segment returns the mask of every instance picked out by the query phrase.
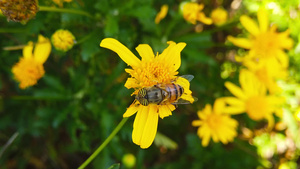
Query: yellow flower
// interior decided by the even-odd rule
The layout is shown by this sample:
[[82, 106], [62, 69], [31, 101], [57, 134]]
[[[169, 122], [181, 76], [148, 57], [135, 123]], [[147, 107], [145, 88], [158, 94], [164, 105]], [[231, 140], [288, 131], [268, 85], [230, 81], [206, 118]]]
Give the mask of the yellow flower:
[[217, 99], [214, 104], [213, 109], [212, 108], [210, 104], [207, 104], [203, 110], [197, 112], [198, 116], [200, 120], [194, 120], [192, 123], [193, 126], [198, 127], [197, 133], [200, 138], [202, 138], [202, 144], [205, 148], [209, 143], [211, 137], [215, 143], [220, 141], [224, 144], [227, 144], [228, 142], [232, 142], [235, 137], [237, 136], [237, 132], [236, 129], [238, 125], [238, 122], [230, 117], [230, 115], [222, 113], [222, 109], [224, 108], [224, 101], [221, 99]]
[[160, 12], [156, 15], [155, 22], [157, 24], [163, 19], [165, 18], [168, 12], [168, 5], [163, 5], [160, 10]]
[[[19, 82], [20, 82], [19, 87], [22, 89], [35, 85], [39, 79], [43, 76], [45, 72], [44, 69], [43, 64], [47, 59], [51, 51], [51, 44], [48, 38], [46, 38], [41, 35], [39, 35], [37, 44], [35, 45], [35, 49], [32, 42], [29, 42], [27, 46], [24, 47], [23, 52], [23, 56], [18, 63], [15, 64], [12, 69], [12, 73], [14, 74], [14, 78]], [[34, 52], [33, 50], [34, 47]]]
[[228, 15], [227, 11], [222, 8], [219, 7], [219, 8], [214, 9], [211, 13], [211, 18], [214, 24], [217, 25], [221, 25], [225, 23], [226, 23]]
[[37, 0], [0, 0], [0, 8], [3, 14], [4, 15], [10, 20], [17, 22], [21, 22], [25, 23], [29, 20], [35, 16], [38, 11], [38, 7]]
[[281, 33], [276, 32], [276, 26], [272, 25], [269, 29], [269, 22], [268, 18], [267, 13], [262, 7], [257, 14], [259, 26], [249, 17], [244, 15], [240, 17], [240, 21], [244, 28], [251, 34], [249, 39], [245, 38], [235, 38], [231, 36], [228, 36], [228, 40], [232, 42], [236, 46], [247, 49], [250, 49], [248, 59], [253, 62], [262, 62], [267, 65], [270, 60], [274, 60], [280, 64], [284, 68], [288, 68], [288, 58], [284, 51], [282, 50], [287, 49], [291, 49], [293, 45], [293, 40], [287, 36], [289, 36], [289, 29]]
[[[140, 44], [136, 49], [142, 59], [137, 58], [131, 51], [117, 40], [110, 38], [105, 38], [100, 44], [101, 47], [107, 48], [116, 52], [125, 63], [126, 63], [133, 68], [124, 70], [132, 76], [126, 80], [125, 87], [135, 89], [135, 96], [141, 88], [153, 86], [157, 84], [168, 84], [172, 83], [180, 85], [182, 87], [184, 92], [180, 98], [187, 100], [192, 103], [194, 100], [190, 93], [192, 93], [189, 88], [190, 84], [188, 80], [176, 76], [181, 63], [180, 53], [186, 45], [185, 43], [180, 43], [168, 42], [169, 46], [160, 54], [154, 55], [152, 48], [146, 44]], [[127, 117], [131, 116], [137, 112], [134, 122], [132, 136], [133, 142], [143, 148], [148, 148], [153, 142], [157, 131], [158, 117], [163, 118], [172, 115], [172, 111], [175, 110], [175, 106], [171, 103], [161, 104], [155, 104], [151, 103], [147, 106], [140, 105], [139, 101], [135, 100], [123, 115], [123, 117]]]
[[280, 107], [284, 102], [283, 98], [276, 96], [272, 94], [267, 95], [267, 90], [263, 83], [261, 83], [253, 73], [248, 70], [244, 69], [240, 71], [239, 81], [242, 88], [237, 86], [230, 82], [225, 83], [226, 88], [236, 97], [225, 97], [224, 100], [228, 105], [222, 110], [226, 113], [234, 114], [238, 114], [246, 112], [251, 119], [258, 121], [264, 119], [268, 119], [268, 127], [270, 128], [274, 126], [274, 122], [273, 113], [276, 113], [279, 117], [282, 113], [282, 109]]
[[208, 25], [212, 24], [212, 19], [209, 18], [205, 16], [206, 15], [202, 12], [201, 12], [204, 7], [204, 5], [203, 4], [199, 4], [194, 2], [185, 2], [183, 3], [182, 3], [181, 7], [184, 19], [189, 22], [193, 24], [196, 24], [197, 21], [199, 21], [203, 23]]
[[66, 52], [67, 51], [72, 48], [75, 42], [75, 38], [71, 32], [67, 30], [59, 29], [52, 35], [51, 40], [54, 47], [58, 50]]

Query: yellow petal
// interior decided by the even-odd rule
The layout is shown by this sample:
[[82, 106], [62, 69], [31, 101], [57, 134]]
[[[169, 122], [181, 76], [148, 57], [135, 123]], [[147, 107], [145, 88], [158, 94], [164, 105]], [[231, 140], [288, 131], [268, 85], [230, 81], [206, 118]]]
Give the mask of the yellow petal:
[[225, 113], [233, 115], [238, 114], [244, 113], [246, 110], [245, 106], [241, 107], [243, 106], [228, 106], [224, 108], [223, 111]]
[[266, 119], [268, 122], [268, 126], [267, 128], [270, 132], [274, 126], [275, 122], [274, 118], [272, 114], [271, 114], [267, 116]]
[[37, 62], [42, 64], [46, 61], [50, 54], [51, 50], [51, 43], [49, 39], [44, 37], [41, 35], [40, 34], [38, 38], [38, 42], [35, 46], [35, 48], [33, 54], [35, 61], [37, 61]]
[[196, 127], [202, 125], [204, 123], [200, 120], [195, 120], [193, 121], [192, 122], [192, 126]]
[[130, 75], [135, 71], [133, 69], [127, 68], [126, 67], [125, 72], [126, 72], [130, 74]]
[[285, 98], [276, 96], [274, 96], [271, 95], [267, 97], [268, 103], [273, 106], [279, 106], [277, 107], [283, 106], [281, 105], [285, 103]]
[[164, 18], [166, 17], [168, 10], [168, 5], [163, 5], [160, 10], [160, 12], [156, 15], [155, 22], [157, 24]]
[[138, 106], [133, 103], [129, 108], [128, 107], [126, 111], [123, 115], [123, 117], [129, 117], [136, 113], [138, 111], [139, 107], [140, 106]]
[[245, 107], [245, 102], [237, 98], [233, 97], [224, 97], [223, 100], [228, 104], [232, 106], [241, 107]]
[[202, 12], [198, 14], [197, 20], [205, 24], [209, 25], [213, 23], [213, 20], [210, 18], [206, 17], [204, 13]]
[[240, 88], [234, 84], [230, 82], [225, 82], [225, 85], [228, 90], [235, 96], [243, 100], [246, 100], [246, 96], [242, 90], [240, 89], [242, 88]]
[[[203, 10], [204, 8], [204, 4], [200, 4], [194, 3], [197, 4], [198, 10], [199, 11]], [[193, 3], [193, 2], [192, 1], [192, 3]]]
[[260, 28], [260, 31], [263, 32], [267, 32], [269, 25], [269, 21], [268, 17], [267, 12], [264, 8], [260, 8], [258, 11], [257, 15]]
[[284, 52], [281, 50], [277, 49], [277, 53], [276, 51], [277, 55], [277, 58], [280, 64], [283, 68], [287, 68], [289, 63], [289, 59], [285, 52]]
[[170, 111], [174, 111], [175, 110], [175, 106], [171, 104], [167, 104], [167, 105], [170, 110]]
[[216, 99], [213, 106], [213, 112], [217, 114], [221, 114], [223, 109], [225, 105], [224, 99], [222, 98], [218, 98], [220, 99]]
[[209, 143], [211, 135], [210, 137], [210, 133], [206, 133], [202, 138], [202, 145], [203, 147], [207, 147]]
[[289, 29], [283, 32], [279, 33], [278, 37], [279, 39], [280, 47], [284, 48], [285, 49], [291, 49], [293, 47], [294, 41], [290, 38], [289, 37], [290, 31]]
[[139, 85], [138, 81], [134, 78], [128, 78], [124, 86], [129, 89], [131, 88], [135, 88], [139, 87]]
[[227, 39], [235, 45], [242, 48], [249, 49], [252, 47], [252, 43], [249, 39], [243, 38], [236, 38], [232, 36], [228, 36]]
[[134, 67], [138, 67], [139, 66], [141, 62], [127, 47], [122, 44], [117, 40], [112, 38], [106, 38], [101, 41], [100, 46], [111, 50], [117, 53], [122, 60], [129, 65]]
[[255, 87], [254, 89], [253, 83], [254, 85], [253, 78], [255, 78], [253, 73], [245, 69], [242, 69], [240, 72], [239, 77], [239, 81], [242, 89], [245, 95], [248, 96], [254, 94], [254, 92], [256, 89]]
[[149, 112], [149, 106], [139, 106], [139, 109], [136, 115], [133, 126], [132, 139], [135, 144], [140, 145], [145, 125], [146, 124]]
[[141, 57], [142, 59], [142, 61], [150, 61], [154, 59], [154, 54], [152, 48], [147, 44], [141, 44], [137, 47], [136, 48], [136, 49]]
[[167, 105], [163, 105], [159, 107], [159, 113], [158, 111], [159, 117], [163, 119], [165, 117], [172, 115], [172, 113], [170, 109]]
[[249, 17], [245, 15], [244, 15], [240, 17], [240, 21], [244, 28], [250, 33], [255, 36], [259, 34], [260, 32], [260, 31], [256, 23]]
[[165, 60], [165, 62], [172, 65], [173, 66], [174, 64], [174, 69], [177, 71], [181, 64], [181, 58], [180, 54], [182, 50], [183, 50], [186, 45], [186, 43], [179, 43], [177, 44], [173, 42], [168, 42], [169, 46], [164, 50], [160, 56], [161, 58]]
[[149, 147], [153, 142], [156, 135], [158, 123], [158, 116], [157, 109], [157, 105], [149, 105], [149, 112], [146, 123], [144, 128], [143, 133], [140, 144], [140, 147], [144, 149]]
[[23, 49], [23, 57], [26, 58], [32, 58], [33, 56], [33, 52], [32, 54], [33, 50], [33, 42], [29, 41], [31, 42], [28, 42], [28, 46], [27, 44]]

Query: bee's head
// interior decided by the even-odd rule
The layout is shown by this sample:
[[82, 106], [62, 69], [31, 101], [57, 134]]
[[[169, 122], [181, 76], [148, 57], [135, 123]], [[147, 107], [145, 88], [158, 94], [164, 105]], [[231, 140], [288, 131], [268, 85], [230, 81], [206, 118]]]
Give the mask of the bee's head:
[[143, 88], [139, 90], [138, 93], [135, 98], [139, 101], [141, 105], [146, 106], [150, 103], [148, 101], [147, 90], [144, 88]]

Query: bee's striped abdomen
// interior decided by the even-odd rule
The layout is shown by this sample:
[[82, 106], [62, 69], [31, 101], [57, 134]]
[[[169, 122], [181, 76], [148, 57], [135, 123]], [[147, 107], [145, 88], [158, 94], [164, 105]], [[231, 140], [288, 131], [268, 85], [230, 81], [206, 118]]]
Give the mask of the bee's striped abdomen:
[[166, 88], [168, 95], [168, 99], [170, 103], [176, 102], [181, 96], [183, 92], [183, 88], [179, 85], [172, 83], [173, 84], [168, 84], [167, 83]]

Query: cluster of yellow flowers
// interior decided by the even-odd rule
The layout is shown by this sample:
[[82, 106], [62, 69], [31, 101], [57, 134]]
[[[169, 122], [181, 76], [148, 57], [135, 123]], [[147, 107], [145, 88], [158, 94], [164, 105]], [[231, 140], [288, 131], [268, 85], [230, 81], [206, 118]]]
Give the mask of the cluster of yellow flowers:
[[237, 134], [235, 131], [238, 123], [229, 117], [231, 115], [246, 113], [252, 120], [259, 121], [264, 119], [268, 121], [268, 130], [273, 128], [275, 121], [273, 115], [274, 114], [279, 117], [282, 117], [282, 108], [285, 101], [280, 95], [281, 90], [275, 80], [283, 79], [287, 76], [288, 60], [288, 56], [285, 54], [284, 49], [291, 49], [293, 45], [293, 40], [287, 36], [289, 36], [289, 30], [281, 33], [276, 32], [276, 26], [272, 25], [269, 29], [269, 21], [266, 9], [260, 8], [257, 14], [259, 25], [258, 25], [249, 17], [245, 15], [241, 16], [240, 19], [241, 23], [250, 34], [249, 39], [243, 38], [235, 38], [231, 36], [228, 36], [228, 40], [237, 46], [250, 50], [245, 57], [236, 56], [236, 60], [242, 63], [243, 66], [240, 71], [239, 78], [240, 87], [230, 82], [226, 82], [225, 87], [234, 95], [230, 97], [223, 97], [216, 100], [216, 101], [212, 110], [210, 105], [208, 105], [203, 110], [198, 112], [199, 120], [193, 121], [192, 126], [199, 126], [198, 133], [199, 137], [203, 139], [202, 143], [204, 147], [208, 144], [210, 137], [216, 142], [220, 141], [225, 144], [229, 141], [232, 141]]
[[249, 50], [248, 54], [243, 57], [238, 56], [235, 58], [242, 63], [244, 67], [240, 72], [240, 76], [239, 79], [241, 87], [240, 88], [229, 82], [224, 83], [227, 88], [235, 97], [225, 98], [225, 101], [228, 105], [225, 110], [227, 112], [236, 114], [246, 112], [251, 119], [258, 120], [267, 119], [269, 123], [269, 128], [273, 127], [274, 123], [273, 113], [280, 117], [282, 113], [282, 104], [284, 103], [284, 99], [279, 96], [281, 90], [275, 80], [283, 79], [287, 76], [288, 60], [288, 56], [285, 54], [284, 49], [291, 49], [293, 46], [293, 40], [287, 36], [289, 36], [289, 30], [281, 33], [277, 32], [275, 24], [270, 27], [267, 12], [264, 8], [260, 8], [257, 13], [259, 25], [258, 25], [249, 17], [244, 15], [240, 17], [241, 23], [251, 35], [249, 39], [243, 38], [235, 38], [229, 35], [228, 40], [237, 46], [244, 48]]
[[[14, 65], [12, 69], [12, 72], [14, 75], [15, 80], [19, 82], [19, 86], [21, 89], [25, 89], [36, 84], [38, 80], [44, 76], [45, 72], [43, 65], [49, 56], [51, 51], [51, 44], [49, 39], [39, 34], [38, 41], [34, 46], [34, 43], [30, 41], [23, 49], [23, 57], [20, 58], [19, 62]], [[75, 38], [72, 33], [67, 30], [63, 30], [59, 29], [53, 34], [51, 39], [53, 44], [56, 49], [62, 51], [66, 52], [68, 50], [72, 48], [75, 42]], [[34, 47], [34, 52], [33, 50]]]
[[[188, 22], [195, 25], [198, 21], [203, 23], [209, 25], [213, 23], [218, 26], [222, 25], [227, 22], [228, 15], [227, 11], [220, 7], [219, 7], [215, 9], [211, 12], [211, 18], [207, 17], [203, 11], [201, 11], [205, 8], [203, 4], [199, 4], [195, 2], [182, 2], [180, 5], [180, 11], [182, 14], [184, 19]], [[161, 20], [165, 18], [168, 12], [168, 5], [163, 5], [157, 15], [155, 19], [155, 23], [158, 24]]]

